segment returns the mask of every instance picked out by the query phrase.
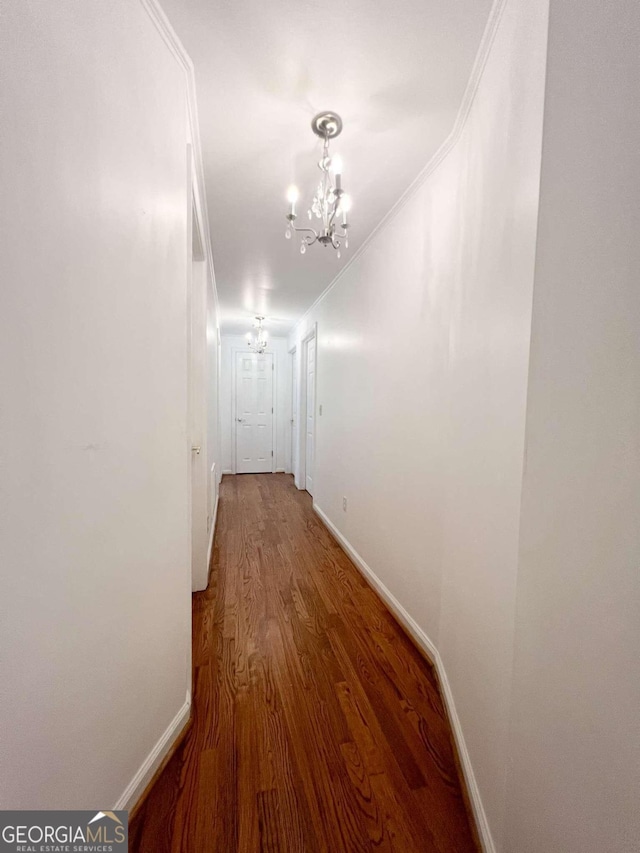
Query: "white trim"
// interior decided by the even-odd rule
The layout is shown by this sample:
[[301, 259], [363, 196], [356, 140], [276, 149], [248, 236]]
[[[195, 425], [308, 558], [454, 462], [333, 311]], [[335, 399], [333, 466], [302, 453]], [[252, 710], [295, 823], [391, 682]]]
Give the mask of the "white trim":
[[[187, 556], [188, 576], [187, 580], [188, 602], [194, 588], [194, 554], [193, 543], [194, 535], [193, 512], [193, 502], [194, 480], [193, 467], [195, 463], [192, 449], [194, 436], [193, 429], [195, 410], [194, 377], [193, 365], [194, 361], [194, 285], [192, 250], [192, 242], [194, 194], [193, 189], [195, 181], [193, 151], [191, 143], [186, 143], [186, 165], [188, 198], [186, 214], [187, 233], [185, 281], [186, 315], [185, 340], [186, 372], [186, 399], [182, 400], [185, 407], [186, 443], [186, 474], [187, 492], [186, 496], [188, 533]], [[187, 692], [190, 693], [193, 687], [192, 646], [187, 642], [185, 666], [186, 670]], [[189, 625], [192, 629], [192, 617], [190, 613]]]
[[317, 407], [318, 363], [318, 354], [317, 321], [302, 339], [300, 345], [302, 358], [299, 367], [298, 398], [298, 447], [297, 470], [294, 474], [294, 483], [299, 490], [306, 490], [306, 457], [307, 443], [306, 432], [307, 410], [308, 353], [309, 344], [313, 341], [315, 349], [314, 371], [315, 370], [313, 407], [314, 411], [313, 461], [313, 479], [315, 484], [316, 467], [315, 462], [315, 454], [317, 439]]
[[222, 471], [222, 475], [231, 475], [233, 474], [233, 470], [231, 469], [223, 469]]
[[289, 366], [290, 370], [290, 382], [289, 393], [290, 403], [288, 415], [288, 450], [289, 448], [288, 459], [289, 473], [293, 474], [295, 483], [298, 464], [297, 458], [298, 438], [298, 424], [294, 418], [294, 405], [297, 413], [299, 408], [299, 399], [294, 399], [294, 387], [296, 391], [295, 397], [299, 397], [297, 393], [299, 384], [299, 357], [298, 348], [297, 344], [288, 349]]
[[198, 189], [198, 200], [201, 206], [204, 245], [211, 275], [212, 287], [216, 308], [216, 317], [220, 316], [211, 244], [211, 236], [200, 134], [194, 67], [190, 58], [172, 26], [157, 0], [140, 0], [141, 4], [172, 54], [185, 73], [188, 115]]
[[450, 684], [447, 677], [443, 662], [437, 648], [423, 630], [388, 589], [327, 516], [314, 501], [313, 509], [360, 571], [378, 593], [393, 614], [418, 646], [434, 664], [443, 693], [446, 707], [453, 732], [479, 835], [485, 853], [497, 853], [490, 830], [461, 726]]
[[189, 719], [191, 706], [191, 697], [188, 693], [185, 702], [142, 764], [125, 790], [114, 806], [114, 810], [131, 810], [142, 794], [165, 757], [170, 750]]
[[217, 518], [219, 502], [219, 496], [217, 493], [213, 514], [208, 547], [207, 566], [207, 572], [210, 573], [210, 567], [214, 541], [217, 522]]
[[[237, 384], [236, 365], [238, 352], [250, 355], [255, 354], [254, 351], [232, 345], [231, 386], [232, 403], [231, 410], [232, 417], [231, 426], [231, 440], [232, 444], [231, 451], [232, 471], [225, 472], [236, 475], [237, 471]], [[278, 378], [277, 353], [274, 349], [266, 348], [263, 354], [272, 356], [272, 458], [271, 473], [276, 473], [277, 445], [277, 429], [278, 423], [277, 414], [277, 384]]]
[[467, 120], [477, 92], [487, 60], [489, 56], [507, 0], [494, 0], [467, 85], [451, 132], [429, 161], [395, 203], [372, 230], [328, 285], [305, 312], [295, 325], [294, 332], [327, 296], [341, 278], [383, 228], [393, 220], [453, 149], [459, 140]]

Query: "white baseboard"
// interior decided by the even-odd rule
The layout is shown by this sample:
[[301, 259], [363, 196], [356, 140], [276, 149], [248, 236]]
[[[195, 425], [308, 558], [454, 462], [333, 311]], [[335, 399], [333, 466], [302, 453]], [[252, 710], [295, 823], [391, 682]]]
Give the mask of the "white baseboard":
[[374, 588], [397, 619], [434, 665], [443, 691], [445, 703], [452, 728], [470, 799], [478, 832], [485, 853], [496, 853], [495, 847], [463, 734], [453, 695], [440, 654], [431, 640], [422, 629], [335, 526], [314, 501], [313, 506], [314, 510], [364, 576]]
[[208, 573], [210, 570], [210, 566], [217, 521], [218, 508], [219, 504], [219, 493], [216, 498], [209, 539], [208, 550], [207, 563], [207, 567]]
[[222, 473], [223, 475], [225, 474], [232, 475], [233, 473], [232, 469], [222, 469]]
[[147, 757], [115, 805], [113, 810], [131, 810], [145, 790], [157, 769], [175, 742], [177, 737], [189, 720], [191, 704], [191, 698], [188, 694], [185, 702]]
[[277, 468], [275, 469], [275, 473], [286, 473], [285, 468], [281, 467], [282, 468]]

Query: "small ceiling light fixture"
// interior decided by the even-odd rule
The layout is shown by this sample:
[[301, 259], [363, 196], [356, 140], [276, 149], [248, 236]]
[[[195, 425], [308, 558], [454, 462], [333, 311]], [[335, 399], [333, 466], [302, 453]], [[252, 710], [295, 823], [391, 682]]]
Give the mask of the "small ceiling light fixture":
[[255, 333], [247, 332], [246, 337], [250, 349], [259, 354], [263, 354], [267, 348], [268, 342], [268, 332], [262, 328], [262, 321], [265, 319], [264, 316], [256, 316], [254, 321]]
[[[335, 112], [325, 111], [315, 116], [311, 124], [313, 132], [323, 140], [322, 156], [318, 164], [322, 176], [308, 214], [310, 221], [314, 216], [322, 222], [318, 231], [312, 228], [298, 228], [294, 223], [297, 217], [294, 208], [300, 194], [295, 186], [290, 187], [287, 196], [290, 206], [290, 210], [286, 217], [288, 221], [285, 237], [290, 240], [293, 231], [303, 234], [300, 249], [301, 254], [305, 254], [307, 247], [319, 242], [326, 247], [330, 245], [337, 250], [337, 258], [341, 256], [341, 241], [344, 240], [344, 247], [348, 248], [348, 230], [347, 213], [351, 205], [342, 187], [342, 163], [339, 157], [329, 157], [329, 141], [338, 136], [342, 129], [342, 120]], [[341, 219], [340, 227], [336, 221], [340, 215]]]

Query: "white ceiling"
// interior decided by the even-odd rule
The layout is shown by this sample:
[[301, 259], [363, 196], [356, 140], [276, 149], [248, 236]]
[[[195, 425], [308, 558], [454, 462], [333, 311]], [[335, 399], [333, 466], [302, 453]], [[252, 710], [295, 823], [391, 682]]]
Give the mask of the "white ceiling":
[[[164, 10], [194, 63], [213, 252], [223, 333], [245, 333], [254, 314], [266, 314], [265, 327], [274, 335], [286, 334], [416, 177], [452, 129], [491, 6], [491, 0], [396, 0], [392, 3], [365, 0], [161, 0]], [[305, 214], [320, 174], [316, 166], [321, 143], [311, 132], [310, 121], [317, 112], [328, 109], [339, 112], [345, 125], [342, 134], [330, 147], [344, 159], [343, 186], [352, 198], [350, 246], [338, 261], [335, 251], [316, 244], [301, 256], [298, 241], [285, 239], [286, 188], [294, 182], [302, 192], [297, 212]]]

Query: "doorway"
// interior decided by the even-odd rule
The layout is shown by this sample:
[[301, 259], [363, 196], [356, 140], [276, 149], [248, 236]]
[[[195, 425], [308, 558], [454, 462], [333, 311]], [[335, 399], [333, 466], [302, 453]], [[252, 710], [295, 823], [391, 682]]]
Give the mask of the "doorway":
[[274, 414], [274, 362], [272, 353], [262, 354], [238, 351], [235, 355], [235, 470], [236, 474], [255, 473], [268, 473], [274, 470], [273, 426]]

